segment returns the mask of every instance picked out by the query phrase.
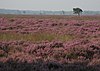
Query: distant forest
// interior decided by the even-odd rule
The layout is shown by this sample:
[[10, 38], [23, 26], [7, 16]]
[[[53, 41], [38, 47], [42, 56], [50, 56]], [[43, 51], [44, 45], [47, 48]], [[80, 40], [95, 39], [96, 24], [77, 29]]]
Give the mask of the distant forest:
[[[38, 11], [26, 10], [16, 10], [4, 9], [0, 9], [0, 14], [16, 14], [29, 15], [74, 15], [73, 12], [74, 11], [67, 11], [61, 10], [63, 11], [46, 11], [42, 10]], [[83, 11], [82, 15], [100, 15], [100, 11]]]

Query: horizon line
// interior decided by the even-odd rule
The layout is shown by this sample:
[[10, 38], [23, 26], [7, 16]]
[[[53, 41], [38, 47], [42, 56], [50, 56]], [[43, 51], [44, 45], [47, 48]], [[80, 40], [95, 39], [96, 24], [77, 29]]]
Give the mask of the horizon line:
[[[73, 11], [71, 10], [34, 10], [30, 9], [32, 10], [28, 9], [12, 9], [4, 8], [0, 8], [1, 9], [9, 10], [13, 10], [26, 11]], [[100, 11], [100, 10], [82, 10], [85, 11]]]

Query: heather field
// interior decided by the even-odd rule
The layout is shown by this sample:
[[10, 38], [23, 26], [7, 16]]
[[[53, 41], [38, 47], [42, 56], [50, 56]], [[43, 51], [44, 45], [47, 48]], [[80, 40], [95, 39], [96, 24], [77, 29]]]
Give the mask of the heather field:
[[100, 71], [100, 16], [95, 15], [93, 16], [70, 16], [50, 15], [45, 15], [47, 16], [41, 15], [0, 15], [0, 71]]

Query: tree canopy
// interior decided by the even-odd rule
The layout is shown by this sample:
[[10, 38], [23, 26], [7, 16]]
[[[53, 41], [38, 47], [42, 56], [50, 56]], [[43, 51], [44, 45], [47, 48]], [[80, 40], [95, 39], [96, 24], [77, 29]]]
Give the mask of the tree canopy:
[[73, 10], [74, 14], [78, 14], [80, 17], [80, 14], [84, 11], [82, 9], [78, 8], [73, 8]]

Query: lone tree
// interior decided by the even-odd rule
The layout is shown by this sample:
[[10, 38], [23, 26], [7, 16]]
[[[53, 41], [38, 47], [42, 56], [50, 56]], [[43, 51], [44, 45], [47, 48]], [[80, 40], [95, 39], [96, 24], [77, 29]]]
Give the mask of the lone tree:
[[80, 15], [83, 11], [82, 9], [78, 8], [73, 8], [73, 10], [74, 14], [78, 14], [79, 17]]
[[64, 13], [66, 12], [62, 10], [62, 15], [66, 14]]

